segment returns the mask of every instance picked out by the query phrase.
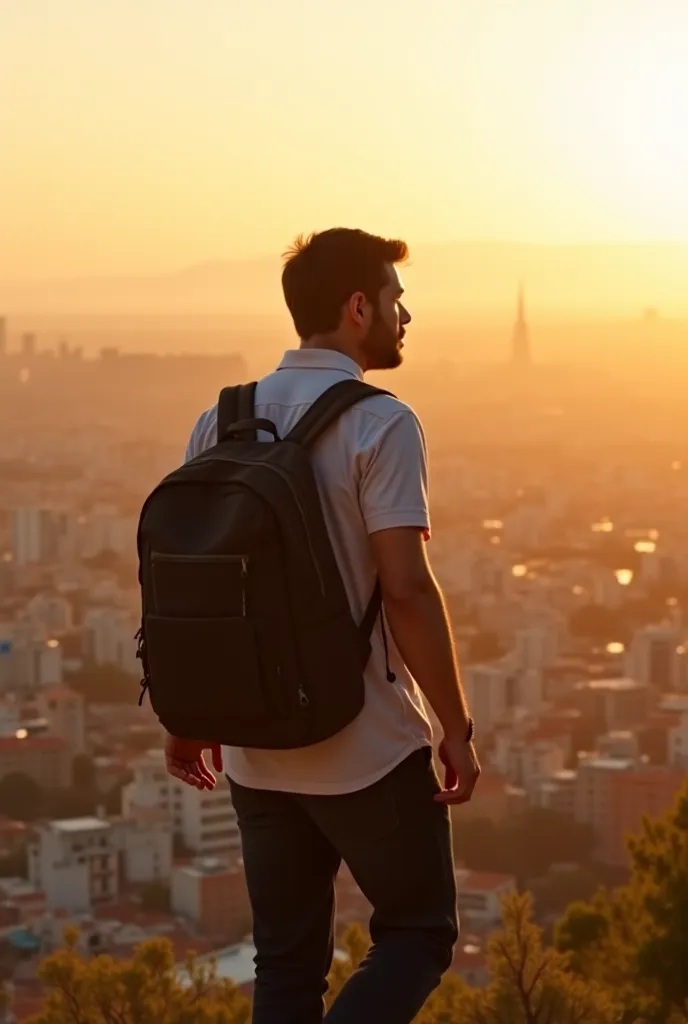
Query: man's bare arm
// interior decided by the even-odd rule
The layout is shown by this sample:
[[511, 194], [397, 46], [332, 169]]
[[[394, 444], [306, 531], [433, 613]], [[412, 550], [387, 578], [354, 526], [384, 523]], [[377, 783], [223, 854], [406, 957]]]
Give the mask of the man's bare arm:
[[422, 534], [420, 529], [401, 527], [382, 530], [371, 534], [370, 539], [381, 585], [385, 611], [393, 637], [406, 665], [436, 714], [446, 738], [455, 741], [465, 741], [468, 727], [469, 712], [461, 685], [451, 632], [442, 595], [427, 559]]

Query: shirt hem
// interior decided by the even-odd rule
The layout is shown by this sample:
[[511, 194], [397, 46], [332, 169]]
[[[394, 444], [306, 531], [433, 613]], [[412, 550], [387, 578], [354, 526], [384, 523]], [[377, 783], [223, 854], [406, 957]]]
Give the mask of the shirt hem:
[[433, 747], [427, 736], [416, 738], [404, 746], [396, 756], [382, 768], [368, 776], [350, 783], [334, 783], [320, 784], [291, 782], [277, 778], [257, 779], [254, 775], [250, 779], [228, 768], [225, 773], [231, 781], [244, 788], [313, 796], [330, 796], [345, 795], [363, 790], [378, 782], [396, 768], [408, 757], [416, 751], [425, 747]]

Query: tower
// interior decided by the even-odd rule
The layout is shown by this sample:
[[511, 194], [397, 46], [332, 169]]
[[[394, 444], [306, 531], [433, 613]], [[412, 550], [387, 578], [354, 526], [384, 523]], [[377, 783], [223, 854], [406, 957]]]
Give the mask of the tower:
[[517, 314], [512, 333], [512, 341], [511, 360], [514, 367], [525, 368], [531, 365], [531, 356], [529, 332], [525, 312], [525, 302], [523, 284], [519, 288], [517, 308]]

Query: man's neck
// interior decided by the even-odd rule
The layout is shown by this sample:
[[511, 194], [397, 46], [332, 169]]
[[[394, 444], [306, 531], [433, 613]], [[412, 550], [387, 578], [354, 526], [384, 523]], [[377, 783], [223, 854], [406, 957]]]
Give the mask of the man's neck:
[[299, 341], [301, 350], [317, 349], [326, 350], [337, 352], [349, 358], [360, 366], [361, 369], [364, 373], [366, 368], [360, 362], [358, 357], [345, 342], [333, 335], [315, 335], [308, 339]]

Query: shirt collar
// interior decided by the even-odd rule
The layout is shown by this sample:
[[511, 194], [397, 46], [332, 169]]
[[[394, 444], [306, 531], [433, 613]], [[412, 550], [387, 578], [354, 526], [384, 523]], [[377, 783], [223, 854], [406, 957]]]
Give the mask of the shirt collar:
[[342, 371], [357, 379], [363, 380], [363, 373], [361, 368], [353, 359], [341, 352], [329, 349], [307, 348], [286, 350], [277, 370], [288, 369], [308, 369], [337, 370]]

